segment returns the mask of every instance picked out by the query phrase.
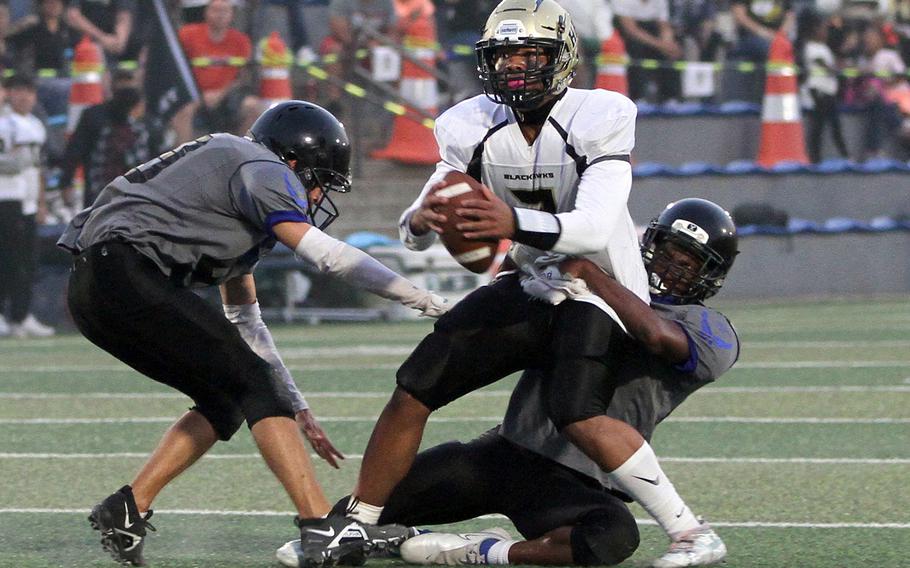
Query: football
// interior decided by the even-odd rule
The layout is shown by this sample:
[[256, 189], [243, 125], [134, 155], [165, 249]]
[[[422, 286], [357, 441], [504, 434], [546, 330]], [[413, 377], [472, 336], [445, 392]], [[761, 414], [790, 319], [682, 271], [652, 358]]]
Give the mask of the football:
[[458, 263], [474, 273], [482, 273], [488, 270], [496, 257], [498, 242], [485, 240], [467, 240], [455, 226], [465, 220], [454, 212], [464, 200], [471, 199], [484, 199], [480, 182], [465, 173], [453, 171], [447, 174], [443, 180], [444, 186], [435, 190], [435, 194], [447, 197], [449, 201], [445, 207], [438, 208], [436, 212], [444, 214], [448, 219], [442, 227], [443, 231], [440, 236], [442, 243]]

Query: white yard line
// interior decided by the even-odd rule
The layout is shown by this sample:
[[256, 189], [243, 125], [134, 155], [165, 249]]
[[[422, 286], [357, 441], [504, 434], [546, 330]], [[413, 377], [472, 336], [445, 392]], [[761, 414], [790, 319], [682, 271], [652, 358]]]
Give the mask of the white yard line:
[[[897, 393], [910, 392], [910, 385], [874, 385], [870, 386], [858, 385], [838, 385], [836, 386], [766, 386], [746, 387], [730, 386], [708, 387], [699, 390], [698, 394], [760, 394], [783, 393]], [[120, 393], [90, 392], [84, 393], [0, 392], [0, 400], [7, 399], [11, 400], [104, 399], [118, 400], [125, 399], [186, 399], [186, 395], [176, 392], [132, 393], [128, 392]], [[392, 391], [311, 391], [306, 393], [307, 398], [326, 398], [353, 399], [351, 398], [387, 399]], [[512, 390], [488, 390], [469, 393], [466, 397], [481, 398], [507, 397], [511, 395]]]
[[[853, 361], [822, 361], [807, 360], [799, 361], [739, 362], [733, 369], [805, 369], [810, 368], [829, 369], [847, 368], [851, 369], [862, 368], [901, 368], [910, 367], [910, 361], [889, 361], [875, 360]], [[12, 367], [8, 366], [0, 367], [0, 374], [51, 373], [66, 373], [81, 372], [92, 373], [115, 372], [136, 372], [124, 365], [75, 365], [44, 365], [21, 367]], [[313, 363], [302, 365], [289, 364], [288, 368], [292, 371], [303, 373], [310, 371], [379, 370], [396, 370], [400, 365], [396, 363], [378, 364], [373, 363], [355, 364], [325, 364]]]
[[[0, 399], [24, 400], [33, 399], [39, 400], [74, 399], [189, 399], [186, 395], [176, 392], [136, 393], [110, 393], [100, 392], [78, 393], [54, 393], [0, 392]], [[391, 389], [387, 391], [310, 391], [305, 393], [308, 399], [317, 398], [337, 398], [341, 399], [362, 398], [375, 398], [388, 399], [392, 393]], [[511, 390], [493, 390], [489, 391], [478, 391], [470, 393], [465, 397], [483, 398], [502, 397], [511, 395]], [[910, 390], [910, 386], [900, 386], [894, 388]]]
[[[731, 423], [754, 424], [910, 424], [910, 418], [834, 418], [812, 417], [779, 417], [697, 416], [669, 417], [665, 422], [696, 423]], [[176, 417], [121, 417], [118, 418], [0, 418], [1, 425], [40, 425], [63, 424], [114, 424], [145, 423], [172, 423]], [[431, 417], [428, 422], [443, 423], [467, 423], [478, 422], [495, 423], [501, 420], [502, 416], [479, 416], [477, 417]], [[325, 423], [330, 422], [375, 422], [379, 416], [321, 416], [318, 421]]]
[[[824, 523], [798, 522], [718, 521], [712, 520], [710, 525], [718, 527], [753, 528], [809, 528], [832, 529], [866, 528], [875, 529], [905, 529], [910, 528], [910, 523], [879, 522], [859, 523]], [[235, 510], [177, 509], [156, 509], [157, 515], [216, 516], [263, 517], [287, 517], [295, 515], [293, 511], [283, 511], [265, 510], [257, 511]], [[0, 508], [0, 514], [85, 514], [88, 509], [78, 508]], [[648, 519], [636, 519], [637, 523], [643, 525], [656, 525], [655, 521]], [[483, 515], [478, 519], [504, 519], [504, 515]]]
[[708, 423], [716, 422], [721, 423], [766, 424], [910, 424], [910, 418], [850, 418], [802, 417], [745, 417], [727, 416], [707, 417], [695, 416], [669, 417], [665, 422]]
[[[805, 457], [783, 458], [743, 457], [683, 457], [661, 456], [659, 461], [669, 463], [689, 463], [700, 464], [704, 463], [729, 464], [782, 464], [853, 465], [910, 465], [910, 458], [809, 458]], [[0, 459], [11, 460], [76, 460], [99, 459], [143, 459], [149, 456], [145, 453], [130, 452], [112, 453], [32, 453], [24, 452], [6, 453], [0, 452]], [[261, 456], [257, 453], [235, 454], [210, 454], [205, 454], [204, 459], [213, 460], [260, 460]], [[361, 460], [363, 454], [344, 454], [347, 460]], [[314, 458], [318, 458], [317, 454], [312, 454]]]
[[[124, 365], [45, 365], [43, 366], [32, 366], [19, 368], [13, 367], [0, 367], [0, 374], [5, 373], [63, 373], [82, 372], [91, 373], [114, 372], [126, 372], [138, 374], [138, 372]], [[370, 370], [396, 370], [401, 365], [397, 363], [379, 364], [322, 364], [314, 363], [303, 365], [288, 365], [289, 370], [298, 372], [319, 371]]]
[[[910, 341], [897, 339], [869, 340], [799, 340], [789, 341], [750, 339], [747, 330], [742, 330], [744, 344], [764, 348], [808, 348], [871, 347], [903, 347], [910, 346]], [[282, 353], [297, 350], [307, 355], [314, 353], [342, 354], [355, 352], [384, 354], [392, 351], [405, 350], [409, 353], [419, 341], [422, 335], [415, 335], [412, 341], [388, 344], [355, 344], [347, 346], [309, 347], [302, 346], [298, 347], [284, 346]], [[47, 348], [56, 349], [62, 347], [87, 345], [87, 341], [78, 334], [67, 337], [61, 337], [20, 341], [0, 342], [0, 348], [8, 346], [17, 349], [25, 347], [35, 349]], [[287, 343], [300, 343], [289, 340]], [[904, 323], [902, 318], [898, 323]], [[279, 344], [283, 343], [279, 337]], [[762, 326], [763, 332], [766, 326]]]
[[782, 362], [778, 361], [762, 362], [740, 362], [735, 365], [733, 369], [795, 369], [818, 368], [897, 368], [910, 367], [910, 361], [881, 361], [877, 360], [855, 361], [829, 361], [796, 361]]
[[749, 348], [777, 349], [796, 348], [865, 348], [876, 347], [899, 348], [910, 348], [910, 340], [868, 340], [846, 341], [835, 340], [803, 341], [757, 341], [746, 339], [742, 339], [743, 345]]

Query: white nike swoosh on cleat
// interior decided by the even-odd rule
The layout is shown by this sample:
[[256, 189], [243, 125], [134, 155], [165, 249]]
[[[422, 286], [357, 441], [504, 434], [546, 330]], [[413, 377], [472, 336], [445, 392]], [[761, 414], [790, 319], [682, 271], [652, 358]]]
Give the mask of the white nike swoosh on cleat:
[[335, 531], [333, 527], [328, 530], [312, 529], [307, 529], [307, 532], [327, 537], [332, 537], [335, 535]]
[[135, 522], [130, 520], [130, 514], [128, 506], [128, 505], [125, 501], [124, 505], [125, 511], [124, 528], [128, 528], [132, 527]]

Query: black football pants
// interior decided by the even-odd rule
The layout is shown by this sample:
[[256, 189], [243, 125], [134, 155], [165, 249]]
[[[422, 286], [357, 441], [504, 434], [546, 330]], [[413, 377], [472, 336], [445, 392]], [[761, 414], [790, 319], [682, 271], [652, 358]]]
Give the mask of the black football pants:
[[195, 402], [195, 409], [208, 419], [222, 440], [230, 439], [245, 418], [250, 427], [257, 421], [270, 416], [293, 416], [290, 397], [284, 385], [269, 364], [252, 351], [236, 329], [217, 308], [189, 290], [173, 285], [153, 262], [127, 243], [107, 242], [92, 246], [76, 257], [70, 279], [68, 302], [73, 319], [79, 329], [90, 341], [150, 378], [183, 392]]
[[558, 428], [605, 412], [613, 395], [618, 366], [630, 339], [610, 316], [593, 304], [579, 301], [565, 301], [556, 306], [531, 298], [523, 291], [517, 276], [511, 274], [478, 289], [459, 302], [435, 324], [433, 332], [426, 336], [399, 369], [397, 379], [399, 386], [429, 408], [435, 410], [464, 395], [520, 370], [539, 369], [548, 388], [549, 416]]
[[635, 519], [623, 501], [592, 479], [507, 441], [494, 429], [467, 443], [448, 442], [419, 453], [407, 476], [399, 483], [384, 508], [380, 523], [397, 523], [414, 526], [454, 523], [483, 515], [497, 513], [507, 516], [526, 539], [536, 539], [557, 528], [572, 527], [571, 544], [575, 563], [584, 565], [617, 564], [632, 554], [638, 546], [639, 534]]

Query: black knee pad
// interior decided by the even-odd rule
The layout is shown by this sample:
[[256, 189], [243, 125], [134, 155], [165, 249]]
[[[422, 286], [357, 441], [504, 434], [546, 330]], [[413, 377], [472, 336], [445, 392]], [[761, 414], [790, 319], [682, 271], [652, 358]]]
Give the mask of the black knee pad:
[[260, 420], [271, 417], [294, 417], [292, 401], [283, 380], [275, 370], [265, 361], [261, 359], [244, 374], [244, 383], [242, 391], [238, 393], [237, 400], [250, 428]]
[[638, 528], [633, 515], [626, 509], [624, 513], [612, 512], [594, 512], [584, 517], [579, 524], [573, 527], [571, 534], [571, 547], [575, 563], [582, 565], [614, 565], [620, 563], [632, 555], [639, 545], [640, 539]]
[[198, 412], [209, 421], [221, 441], [228, 441], [240, 427], [244, 420], [244, 416], [239, 407], [232, 404], [227, 404], [217, 405], [207, 404], [203, 406], [197, 405], [189, 409]]

